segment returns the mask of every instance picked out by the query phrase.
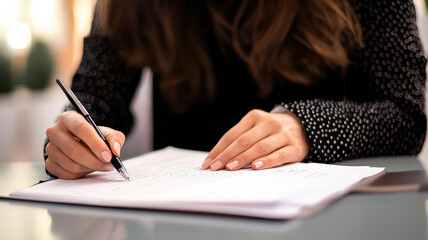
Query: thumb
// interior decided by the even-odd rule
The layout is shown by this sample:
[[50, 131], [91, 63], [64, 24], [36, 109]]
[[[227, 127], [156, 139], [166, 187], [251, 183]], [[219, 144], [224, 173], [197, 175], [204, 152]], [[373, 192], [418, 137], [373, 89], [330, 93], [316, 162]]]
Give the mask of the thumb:
[[115, 156], [120, 156], [120, 152], [122, 147], [124, 143], [126, 138], [124, 134], [121, 132], [108, 127], [100, 127], [100, 129], [103, 134], [110, 145], [112, 151]]

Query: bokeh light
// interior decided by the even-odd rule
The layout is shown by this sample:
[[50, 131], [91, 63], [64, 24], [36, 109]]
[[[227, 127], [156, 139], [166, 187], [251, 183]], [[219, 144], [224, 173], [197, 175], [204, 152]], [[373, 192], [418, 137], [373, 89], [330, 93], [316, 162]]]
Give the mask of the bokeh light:
[[32, 35], [31, 37], [31, 32], [27, 24], [22, 22], [18, 22], [14, 24], [11, 27], [8, 32], [7, 39], [8, 46], [12, 49], [25, 49], [29, 47], [31, 43]]

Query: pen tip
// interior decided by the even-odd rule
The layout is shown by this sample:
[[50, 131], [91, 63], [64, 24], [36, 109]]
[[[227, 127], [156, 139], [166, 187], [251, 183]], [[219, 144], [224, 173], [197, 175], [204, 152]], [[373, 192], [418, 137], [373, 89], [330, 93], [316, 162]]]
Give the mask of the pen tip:
[[130, 182], [130, 179], [126, 170], [123, 166], [122, 168], [117, 169], [117, 170], [124, 179]]

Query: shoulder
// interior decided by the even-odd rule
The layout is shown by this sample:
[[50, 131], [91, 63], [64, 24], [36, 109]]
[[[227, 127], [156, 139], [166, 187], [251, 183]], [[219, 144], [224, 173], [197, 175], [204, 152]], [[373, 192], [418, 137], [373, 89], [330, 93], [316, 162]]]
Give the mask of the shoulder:
[[403, 22], [407, 19], [415, 19], [416, 15], [414, 6], [412, 0], [349, 0], [350, 3], [357, 15], [363, 26], [370, 24], [375, 26], [382, 23], [390, 23]]
[[363, 32], [364, 41], [367, 47], [376, 47], [386, 46], [390, 48], [395, 44], [400, 44], [414, 49], [411, 51], [420, 51], [420, 43], [418, 38], [419, 36], [416, 21], [416, 11], [412, 0], [356, 0], [350, 2], [355, 11]]

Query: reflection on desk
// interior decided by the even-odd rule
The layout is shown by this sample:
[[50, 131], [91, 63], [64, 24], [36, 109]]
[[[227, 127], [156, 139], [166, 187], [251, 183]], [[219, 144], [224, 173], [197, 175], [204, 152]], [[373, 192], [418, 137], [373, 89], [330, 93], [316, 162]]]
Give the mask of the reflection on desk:
[[[60, 236], [64, 239], [93, 239], [97, 238], [104, 239], [127, 239], [137, 237], [140, 239], [240, 239], [278, 239], [297, 223], [292, 221], [275, 221], [252, 219], [207, 215], [143, 211], [119, 210], [112, 210], [104, 211], [103, 209], [86, 207], [77, 209], [67, 209], [61, 206], [48, 208], [48, 212], [52, 220], [52, 231]], [[82, 219], [86, 221], [79, 221]]]
[[[322, 212], [308, 219], [285, 221], [275, 221], [214, 215], [150, 211], [75, 206], [69, 205], [27, 202], [4, 199], [0, 200], [0, 211], [2, 215], [0, 222], [0, 239], [175, 239], [261, 239], [265, 240], [278, 239], [427, 239], [427, 206], [428, 193], [395, 193], [393, 194], [351, 194], [335, 202]], [[346, 165], [360, 165], [385, 166], [387, 171], [406, 171], [423, 169], [418, 159], [410, 157], [388, 157], [356, 160], [340, 163]], [[5, 176], [13, 176], [0, 170], [0, 176], [1, 182], [8, 181]], [[44, 171], [41, 166], [39, 170]]]

